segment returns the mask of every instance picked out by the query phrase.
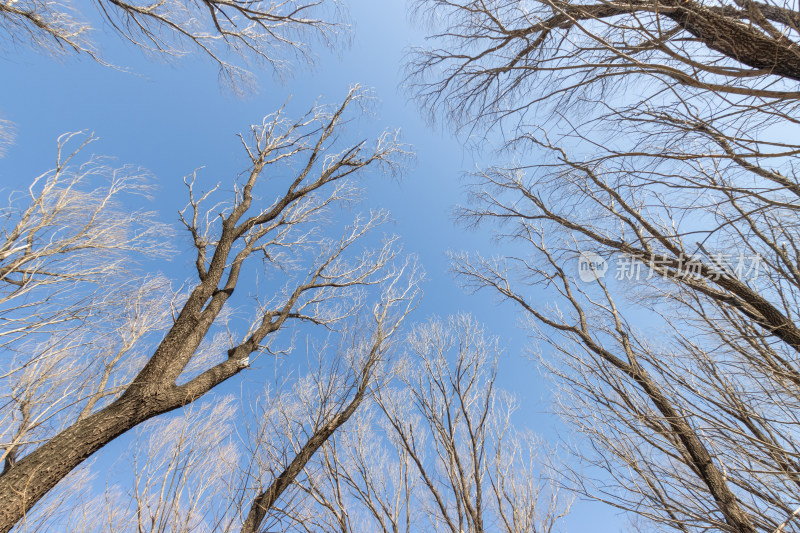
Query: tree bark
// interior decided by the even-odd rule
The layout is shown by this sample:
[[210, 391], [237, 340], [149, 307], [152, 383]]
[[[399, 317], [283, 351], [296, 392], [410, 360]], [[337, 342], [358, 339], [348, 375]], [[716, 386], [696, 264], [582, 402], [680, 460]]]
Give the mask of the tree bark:
[[147, 420], [190, 403], [218, 384], [239, 372], [241, 368], [236, 360], [229, 359], [204, 373], [185, 385], [165, 387], [160, 391], [145, 398], [135, 393], [123, 396], [105, 408], [75, 423], [22, 459], [0, 477], [0, 533], [5, 533], [11, 530], [16, 523], [24, 517], [28, 510], [59, 482], [86, 459], [119, 436]]

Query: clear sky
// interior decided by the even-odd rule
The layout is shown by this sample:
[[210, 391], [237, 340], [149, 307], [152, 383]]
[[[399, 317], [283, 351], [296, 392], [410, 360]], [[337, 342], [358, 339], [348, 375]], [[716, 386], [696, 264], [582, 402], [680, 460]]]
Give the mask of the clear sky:
[[[505, 353], [499, 371], [500, 386], [514, 393], [522, 405], [517, 423], [552, 439], [562, 429], [550, 411], [547, 387], [536, 365], [525, 356], [526, 332], [519, 328], [516, 307], [501, 305], [489, 294], [470, 295], [461, 290], [448, 272], [445, 250], [494, 252], [486, 234], [456, 227], [451, 210], [462, 198], [460, 176], [491, 155], [468, 151], [440, 125], [438, 129], [426, 124], [403, 88], [403, 56], [408, 46], [422, 43], [423, 29], [413, 27], [403, 1], [347, 0], [354, 29], [351, 47], [332, 53], [321, 52], [315, 68], [301, 68], [283, 82], [276, 82], [269, 72], [259, 74], [259, 92], [241, 99], [225, 95], [218, 84], [215, 67], [208, 62], [189, 58], [169, 65], [149, 59], [117, 39], [107, 38], [110, 59], [136, 73], [105, 68], [87, 59], [56, 60], [23, 50], [11, 57], [0, 57], [0, 116], [15, 123], [17, 139], [0, 161], [0, 190], [26, 188], [31, 178], [54, 166], [56, 137], [67, 131], [90, 130], [102, 139], [92, 147], [96, 153], [115, 157], [117, 162], [145, 167], [159, 186], [152, 206], [164, 221], [175, 222], [186, 200], [183, 177], [202, 166], [201, 177], [208, 185], [232, 179], [246, 166], [236, 135], [290, 99], [289, 116], [298, 116], [315, 102], [338, 103], [353, 82], [374, 88], [376, 97], [375, 116], [363, 127], [373, 132], [385, 128], [400, 128], [404, 142], [412, 144], [417, 157], [401, 180], [372, 180], [364, 206], [389, 208], [395, 222], [392, 230], [401, 236], [404, 250], [418, 255], [427, 273], [424, 300], [412, 319], [420, 322], [431, 316], [468, 311], [487, 326], [488, 332], [500, 336]], [[623, 522], [611, 510], [598, 505], [576, 503], [567, 523], [570, 531], [612, 532], [622, 530]], [[191, 276], [191, 256], [186, 253], [163, 268], [176, 280]]]

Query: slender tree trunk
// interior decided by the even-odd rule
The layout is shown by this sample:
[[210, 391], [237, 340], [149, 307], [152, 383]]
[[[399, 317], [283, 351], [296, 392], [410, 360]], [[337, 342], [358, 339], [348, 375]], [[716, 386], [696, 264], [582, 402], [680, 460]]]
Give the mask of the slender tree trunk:
[[362, 372], [362, 380], [353, 398], [346, 407], [332, 418], [329, 422], [314, 432], [300, 451], [286, 468], [273, 482], [268, 489], [257, 496], [253, 502], [241, 530], [241, 533], [258, 533], [260, 526], [264, 519], [268, 510], [272, 507], [280, 496], [291, 484], [321, 446], [344, 424], [350, 419], [362, 402], [367, 388], [371, 370], [376, 361], [376, 357], [379, 352], [380, 342], [373, 347], [370, 356], [370, 361]]
[[633, 377], [639, 384], [662, 414], [669, 425], [673, 434], [678, 437], [690, 458], [692, 465], [708, 488], [728, 524], [738, 533], [757, 533], [747, 514], [742, 510], [736, 497], [729, 487], [724, 475], [714, 463], [710, 454], [693, 429], [679, 413], [654, 382], [645, 373], [635, 371]]

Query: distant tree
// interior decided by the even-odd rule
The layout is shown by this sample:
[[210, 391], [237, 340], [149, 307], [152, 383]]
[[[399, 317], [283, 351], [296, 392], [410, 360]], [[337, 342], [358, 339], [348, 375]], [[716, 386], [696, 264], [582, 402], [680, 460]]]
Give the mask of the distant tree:
[[[776, 532], [797, 530], [800, 518], [797, 404], [800, 397], [800, 225], [800, 183], [796, 172], [800, 67], [800, 19], [795, 5], [777, 2], [716, 2], [659, 0], [648, 2], [481, 1], [420, 1], [437, 35], [434, 47], [418, 51], [411, 62], [412, 80], [424, 106], [474, 135], [489, 124], [503, 128], [507, 156], [515, 161], [472, 173], [469, 187], [472, 203], [459, 211], [466, 224], [489, 223], [510, 247], [505, 257], [493, 259], [457, 254], [453, 265], [463, 282], [476, 290], [487, 287], [518, 306], [556, 356], [546, 359], [563, 391], [561, 411], [587, 437], [577, 451], [585, 460], [573, 470], [575, 490], [630, 512], [647, 525], [685, 531]], [[578, 263], [582, 263], [609, 264], [609, 272], [586, 270], [581, 282]], [[591, 464], [602, 472], [596, 482], [587, 477]]]
[[516, 430], [511, 419], [515, 407], [511, 398], [495, 387], [499, 350], [496, 339], [487, 339], [483, 330], [469, 315], [460, 315], [443, 320], [435, 319], [418, 327], [402, 341], [406, 352], [391, 371], [376, 381], [370, 409], [362, 409], [349, 424], [330, 438], [294, 484], [294, 499], [285, 507], [273, 510], [274, 529], [285, 531], [395, 532], [438, 531], [473, 533], [495, 530], [510, 533], [554, 531], [570, 507], [547, 480], [548, 452], [533, 436]]
[[[205, 0], [198, 2], [175, 0], [132, 2], [121, 0], [102, 0], [95, 3], [97, 14], [111, 31], [142, 50], [157, 57], [178, 57], [191, 53], [198, 53], [212, 60], [219, 67], [220, 77], [234, 89], [242, 90], [252, 77], [246, 65], [248, 61], [262, 62], [279, 71], [285, 71], [291, 57], [305, 61], [313, 60], [308, 39], [319, 40], [329, 44], [346, 29], [337, 0], [255, 0]], [[0, 4], [0, 37], [8, 46], [22, 46], [54, 54], [84, 54], [101, 63], [106, 63], [101, 47], [92, 33], [96, 32], [86, 16], [69, 3], [47, 0], [2, 0]]]
[[[343, 229], [340, 238], [330, 238], [332, 207], [356, 201], [359, 191], [353, 179], [367, 171], [394, 171], [404, 150], [391, 133], [382, 134], [371, 148], [366, 141], [347, 146], [340, 138], [351, 107], [361, 105], [366, 94], [356, 86], [339, 107], [316, 106], [299, 121], [288, 121], [281, 112], [269, 116], [242, 139], [250, 170], [231, 183], [233, 199], [218, 198], [217, 188], [200, 194], [194, 177], [187, 181], [190, 202], [180, 215], [194, 249], [194, 278], [186, 292], [175, 292], [163, 275], [134, 279], [132, 265], [138, 254], [175, 256], [152, 213], [132, 212], [120, 203], [126, 194], [144, 190], [127, 169], [113, 169], [94, 158], [77, 166], [84, 143], [70, 153], [68, 137], [60, 139], [58, 168], [34, 180], [27, 198], [14, 195], [5, 209], [0, 257], [0, 338], [5, 354], [0, 375], [3, 469], [0, 480], [0, 531], [7, 531], [30, 514], [37, 502], [89, 457], [118, 436], [159, 415], [187, 405], [248, 368], [260, 354], [276, 350], [272, 344], [278, 332], [297, 320], [335, 330], [367, 306], [370, 287], [386, 287], [374, 311], [374, 326], [364, 342], [369, 348], [352, 362], [357, 378], [336, 398], [356, 408], [374, 362], [406, 311], [398, 310], [416, 297], [415, 280], [397, 294], [405, 269], [396, 266], [397, 252], [394, 238], [357, 251], [366, 236], [387, 218], [385, 212], [374, 212]], [[343, 410], [325, 411], [326, 423], [338, 428], [336, 413], [353, 414]], [[236, 305], [236, 321], [231, 316], [231, 299], [237, 289], [245, 299]], [[249, 308], [244, 334], [235, 326]]]

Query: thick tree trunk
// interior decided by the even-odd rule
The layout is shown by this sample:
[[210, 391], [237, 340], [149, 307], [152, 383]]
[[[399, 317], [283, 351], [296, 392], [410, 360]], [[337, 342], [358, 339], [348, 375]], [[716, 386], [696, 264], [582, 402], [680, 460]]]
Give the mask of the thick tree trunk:
[[60, 481], [92, 454], [139, 423], [153, 416], [154, 405], [145, 405], [133, 399], [121, 399], [102, 410], [76, 423], [19, 461], [8, 471], [0, 477], [0, 533], [8, 532], [27, 512], [40, 499]]
[[230, 359], [208, 370], [185, 385], [165, 387], [161, 390], [144, 398], [134, 393], [125, 395], [100, 411], [78, 421], [20, 460], [0, 477], [0, 533], [6, 533], [52, 488], [91, 455], [119, 436], [147, 420], [190, 403], [218, 384], [239, 372], [242, 368], [236, 360]]
[[679, 8], [666, 15], [704, 43], [708, 47], [753, 68], [770, 70], [772, 74], [796, 81], [800, 80], [800, 47], [788, 38], [778, 40], [764, 34], [753, 28], [752, 24], [746, 24], [731, 17], [725, 16], [694, 2], [683, 2], [679, 0], [670, 0], [664, 4]]

